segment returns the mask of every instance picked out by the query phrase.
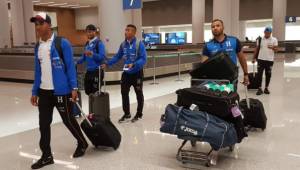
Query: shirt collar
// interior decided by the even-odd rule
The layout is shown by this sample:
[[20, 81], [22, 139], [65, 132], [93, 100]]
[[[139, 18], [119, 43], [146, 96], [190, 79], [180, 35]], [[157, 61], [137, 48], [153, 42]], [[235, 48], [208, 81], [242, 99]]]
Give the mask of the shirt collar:
[[224, 43], [227, 39], [227, 35], [225, 33], [224, 36], [225, 36], [223, 41], [220, 42], [218, 41], [214, 38], [213, 41], [216, 43]]
[[40, 38], [39, 42], [41, 43], [52, 42], [54, 39], [54, 33], [52, 33], [51, 38], [46, 41], [44, 41]]
[[131, 41], [127, 40], [128, 39], [124, 40], [127, 42], [125, 43], [132, 44], [135, 42], [136, 38], [135, 36]]
[[96, 35], [93, 39], [89, 40], [89, 44], [94, 43], [92, 42], [96, 41], [97, 37]]

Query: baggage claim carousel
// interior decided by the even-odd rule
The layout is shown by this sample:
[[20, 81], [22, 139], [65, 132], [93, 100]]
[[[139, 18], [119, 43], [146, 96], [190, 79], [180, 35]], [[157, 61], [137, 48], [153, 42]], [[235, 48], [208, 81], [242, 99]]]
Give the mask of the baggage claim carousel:
[[[154, 82], [156, 78], [178, 74], [180, 77], [180, 73], [188, 72], [192, 68], [192, 64], [199, 61], [201, 59], [200, 48], [176, 48], [172, 47], [170, 48], [159, 49], [155, 48], [149, 49], [147, 51], [148, 56], [147, 63], [144, 68], [144, 73], [145, 79], [153, 79]], [[26, 82], [31, 83], [33, 82], [34, 74], [34, 51], [33, 47], [17, 47], [19, 48], [0, 49], [0, 81]], [[117, 64], [110, 68], [106, 69], [106, 74], [105, 78], [108, 84], [114, 84], [119, 83], [121, 77], [123, 65], [123, 61], [121, 59]], [[73, 47], [75, 60], [78, 60], [82, 53], [82, 47]], [[84, 72], [84, 65], [78, 67], [78, 72]], [[109, 53], [108, 58], [110, 58], [114, 55], [110, 54]]]

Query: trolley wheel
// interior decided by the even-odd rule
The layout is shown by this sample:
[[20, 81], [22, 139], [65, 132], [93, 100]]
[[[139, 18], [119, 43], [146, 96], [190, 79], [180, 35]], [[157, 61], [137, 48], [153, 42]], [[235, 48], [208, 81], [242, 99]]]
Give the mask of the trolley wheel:
[[195, 140], [191, 140], [190, 142], [192, 147], [195, 147], [196, 145], [196, 141]]

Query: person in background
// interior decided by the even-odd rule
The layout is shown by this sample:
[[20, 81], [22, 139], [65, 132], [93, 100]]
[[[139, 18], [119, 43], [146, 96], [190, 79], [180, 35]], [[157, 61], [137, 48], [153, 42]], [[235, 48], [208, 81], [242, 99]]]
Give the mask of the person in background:
[[[258, 73], [258, 81], [259, 87], [257, 92], [256, 95], [260, 95], [264, 93], [266, 94], [270, 94], [269, 87], [270, 82], [272, 73], [272, 68], [274, 63], [274, 59], [275, 53], [278, 49], [278, 42], [276, 38], [272, 36], [272, 28], [270, 27], [266, 27], [264, 31], [264, 37], [259, 39], [261, 39], [259, 44], [259, 41], [257, 41], [257, 46], [253, 55], [258, 57], [253, 57], [253, 61], [251, 62], [255, 63], [257, 60], [258, 65], [258, 69], [257, 67]], [[265, 78], [266, 76], [265, 83], [265, 87], [263, 92], [262, 88], [262, 81], [263, 73], [265, 70]], [[259, 45], [260, 43], [260, 47], [258, 47]]]
[[119, 120], [119, 123], [125, 122], [131, 118], [130, 107], [129, 95], [130, 87], [133, 86], [136, 94], [138, 106], [137, 107], [137, 111], [134, 117], [131, 121], [134, 122], [142, 118], [143, 114], [144, 97], [143, 92], [143, 67], [146, 63], [147, 59], [147, 56], [144, 44], [140, 41], [137, 40], [135, 36], [137, 30], [135, 25], [129, 24], [125, 30], [125, 41], [122, 42], [119, 48], [118, 52], [112, 59], [107, 62], [107, 64], [103, 64], [102, 67], [106, 67], [106, 65], [111, 66], [116, 63], [123, 58], [124, 60], [124, 64], [122, 76], [121, 81], [121, 86], [122, 102], [124, 114]]
[[[99, 69], [99, 66], [103, 63], [106, 58], [105, 53], [105, 47], [103, 43], [97, 36], [97, 28], [93, 25], [91, 24], [86, 26], [86, 33], [88, 40], [84, 48], [84, 53], [83, 53], [81, 58], [77, 61], [77, 64], [83, 64], [85, 61], [87, 64], [87, 71], [85, 75], [84, 81], [84, 85], [85, 93], [88, 95], [92, 94], [99, 90], [99, 83], [103, 84], [104, 74], [104, 73], [103, 69]], [[101, 80], [99, 80], [99, 70], [101, 75]]]

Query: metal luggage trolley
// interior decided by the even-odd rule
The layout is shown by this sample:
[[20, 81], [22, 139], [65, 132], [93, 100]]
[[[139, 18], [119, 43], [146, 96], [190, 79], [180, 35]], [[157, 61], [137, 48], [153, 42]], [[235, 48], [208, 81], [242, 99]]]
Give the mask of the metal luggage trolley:
[[[194, 147], [196, 146], [196, 142], [204, 142], [198, 139], [200, 138], [189, 137], [189, 139], [182, 139], [184, 140], [179, 148], [176, 156], [177, 160], [182, 162], [183, 164], [187, 163], [200, 164], [204, 162], [207, 167], [209, 167], [215, 165], [217, 160], [218, 155], [218, 151], [213, 150], [212, 148], [207, 152], [202, 152], [184, 149], [183, 149], [186, 144], [190, 141], [191, 146]], [[191, 79], [191, 86], [194, 87], [198, 86], [208, 81], [211, 81], [216, 82], [221, 84], [228, 83], [235, 83], [238, 81], [237, 79], [231, 82], [229, 80], [205, 79]], [[233, 153], [235, 145], [229, 147], [229, 151]]]

